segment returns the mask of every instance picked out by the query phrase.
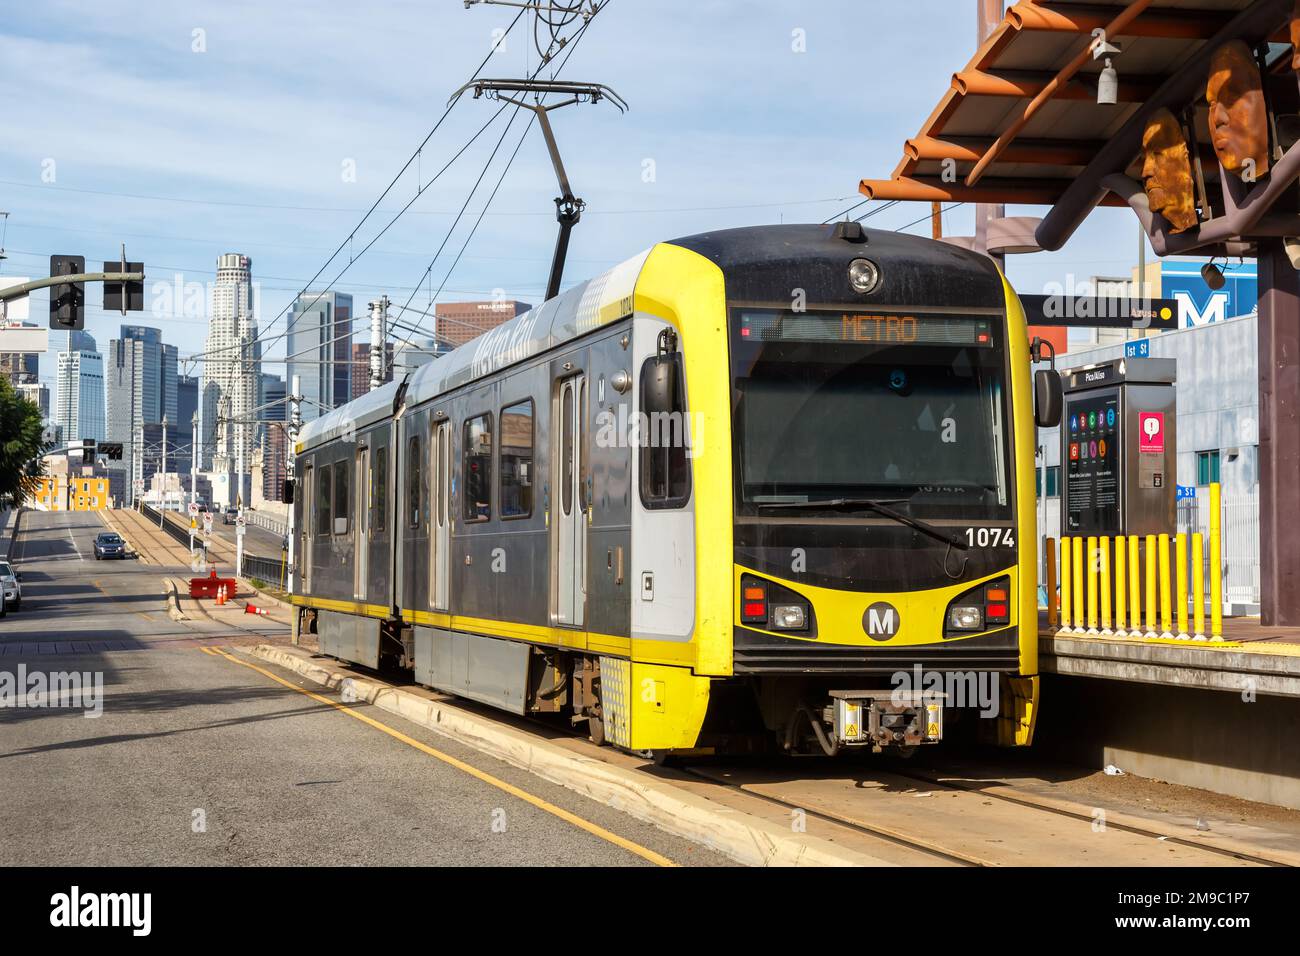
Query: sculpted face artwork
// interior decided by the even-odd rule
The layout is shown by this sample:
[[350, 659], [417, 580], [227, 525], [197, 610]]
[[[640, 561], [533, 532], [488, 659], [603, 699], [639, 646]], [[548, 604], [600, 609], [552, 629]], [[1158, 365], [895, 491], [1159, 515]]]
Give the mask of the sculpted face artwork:
[[1188, 147], [1176, 118], [1168, 109], [1162, 109], [1151, 118], [1143, 134], [1143, 182], [1151, 210], [1164, 216], [1172, 226], [1172, 232], [1180, 233], [1197, 225], [1192, 176]]
[[1249, 47], [1243, 41], [1232, 41], [1217, 50], [1212, 58], [1207, 89], [1207, 99], [1210, 107], [1209, 124], [1214, 148], [1224, 168], [1247, 181], [1261, 178], [1268, 170], [1268, 122], [1260, 75]]

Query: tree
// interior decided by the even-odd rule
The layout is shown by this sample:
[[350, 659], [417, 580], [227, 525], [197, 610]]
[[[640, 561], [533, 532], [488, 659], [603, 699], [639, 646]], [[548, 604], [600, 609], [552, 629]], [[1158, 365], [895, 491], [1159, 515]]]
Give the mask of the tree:
[[0, 378], [0, 501], [7, 499], [18, 507], [33, 490], [45, 470], [40, 456], [48, 446], [44, 440], [41, 414], [38, 406], [20, 396], [6, 378]]

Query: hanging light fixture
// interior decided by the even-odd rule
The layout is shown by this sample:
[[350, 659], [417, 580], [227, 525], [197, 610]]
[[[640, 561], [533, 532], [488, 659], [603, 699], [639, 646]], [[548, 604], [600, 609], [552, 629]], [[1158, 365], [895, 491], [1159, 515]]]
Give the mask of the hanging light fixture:
[[1101, 105], [1116, 105], [1118, 101], [1118, 73], [1112, 64], [1112, 60], [1108, 57], [1105, 62], [1105, 66], [1098, 76], [1097, 103]]
[[1201, 275], [1207, 286], [1213, 291], [1219, 291], [1226, 285], [1226, 279], [1222, 269], [1215, 264], [1214, 259], [1204, 265], [1201, 269]]

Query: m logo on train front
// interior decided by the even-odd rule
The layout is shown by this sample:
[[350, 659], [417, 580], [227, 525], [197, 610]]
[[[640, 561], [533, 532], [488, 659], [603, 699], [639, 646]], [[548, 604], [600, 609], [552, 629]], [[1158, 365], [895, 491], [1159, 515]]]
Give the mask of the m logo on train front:
[[889, 640], [897, 633], [899, 625], [899, 616], [897, 610], [887, 602], [877, 602], [869, 606], [863, 616], [863, 627], [869, 637], [874, 640], [883, 641]]

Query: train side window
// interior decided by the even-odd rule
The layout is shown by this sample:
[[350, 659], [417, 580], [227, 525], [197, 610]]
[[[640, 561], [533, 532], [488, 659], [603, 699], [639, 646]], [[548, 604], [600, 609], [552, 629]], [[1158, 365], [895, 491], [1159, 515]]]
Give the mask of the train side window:
[[647, 509], [669, 509], [685, 507], [690, 497], [691, 487], [690, 460], [687, 453], [689, 438], [683, 371], [680, 353], [672, 355], [667, 368], [672, 380], [666, 408], [653, 408], [657, 401], [652, 397], [655, 381], [662, 382], [663, 368], [656, 365], [656, 358], [647, 359], [642, 368], [641, 381], [641, 406], [646, 415], [645, 433], [640, 436], [640, 493], [643, 504]]
[[371, 526], [376, 533], [384, 533], [386, 524], [387, 484], [388, 478], [388, 459], [386, 446], [381, 446], [375, 450], [372, 467], [371, 488], [372, 505]]
[[478, 522], [490, 520], [491, 514], [491, 483], [492, 447], [491, 414], [484, 414], [465, 421], [463, 433], [463, 459], [464, 463], [463, 490], [463, 519], [467, 522]]
[[333, 498], [331, 477], [332, 469], [327, 465], [323, 464], [318, 470], [315, 531], [318, 536], [326, 537], [331, 533], [332, 525], [331, 515]]
[[350, 483], [350, 468], [351, 464], [348, 460], [334, 463], [334, 491], [333, 534], [338, 535], [346, 535], [349, 529], [350, 505], [349, 491]]
[[531, 399], [501, 409], [500, 417], [500, 509], [502, 518], [518, 518], [531, 516], [533, 508], [534, 405]]
[[409, 441], [408, 448], [407, 505], [408, 527], [413, 528], [419, 528], [422, 505], [422, 484], [419, 436], [412, 436]]

